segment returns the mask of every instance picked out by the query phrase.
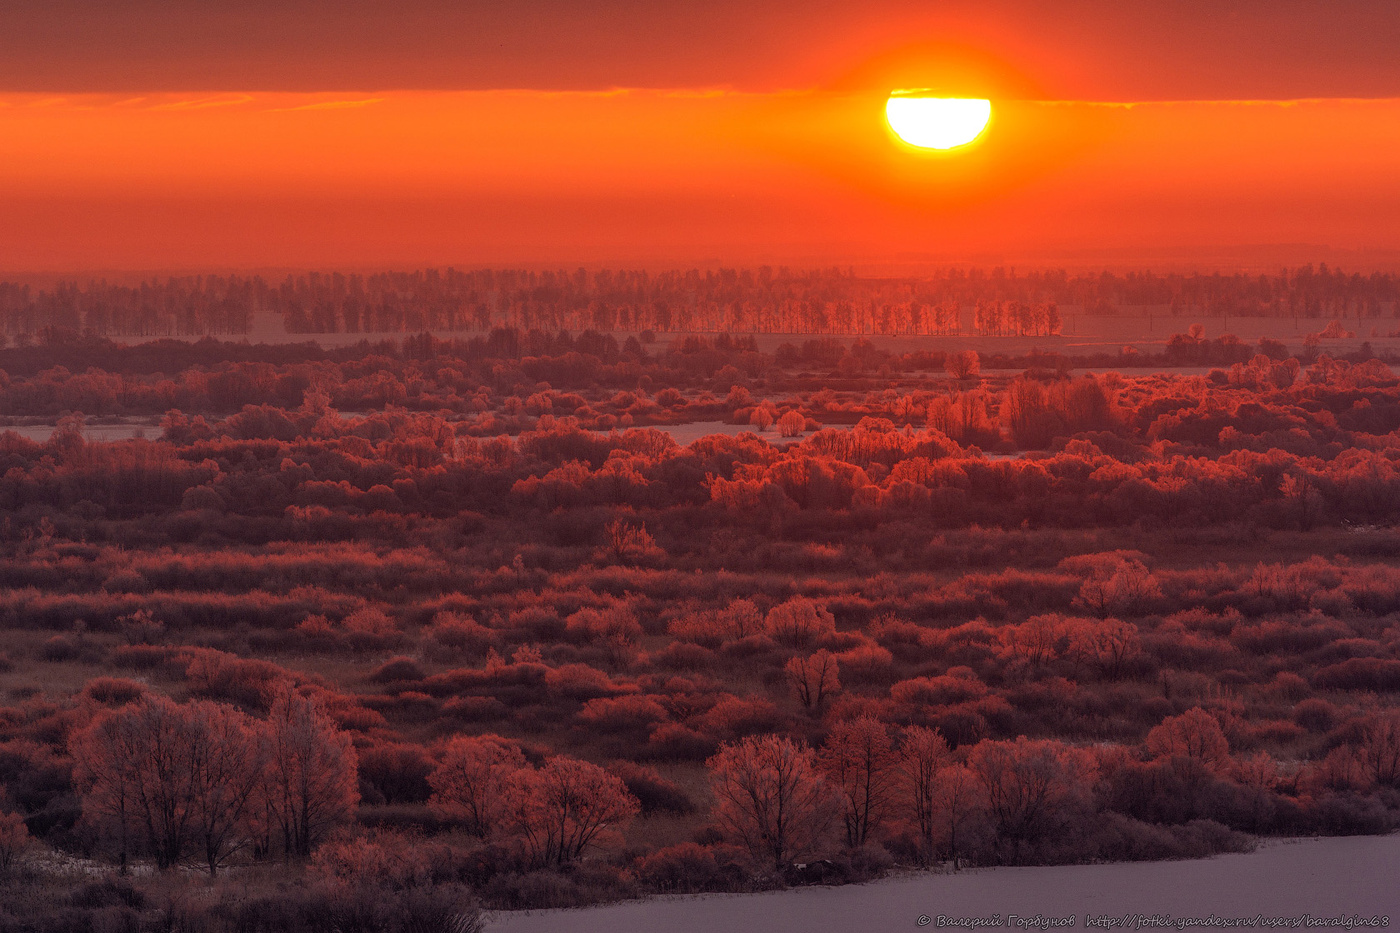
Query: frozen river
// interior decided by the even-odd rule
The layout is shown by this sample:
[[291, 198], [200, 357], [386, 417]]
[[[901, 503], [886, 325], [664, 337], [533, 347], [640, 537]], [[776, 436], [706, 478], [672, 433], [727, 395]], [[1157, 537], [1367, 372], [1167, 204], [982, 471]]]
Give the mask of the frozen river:
[[[1255, 852], [1184, 861], [969, 870], [954, 874], [911, 874], [858, 886], [806, 888], [761, 894], [661, 898], [579, 910], [498, 913], [488, 919], [487, 933], [816, 933], [868, 933], [939, 928], [938, 918], [1000, 918], [990, 929], [1033, 930], [1041, 928], [1008, 922], [1010, 917], [1074, 918], [1074, 929], [1084, 929], [1086, 917], [1116, 917], [1121, 924], [1107, 929], [1225, 929], [1208, 918], [1247, 918], [1249, 929], [1340, 929], [1334, 924], [1309, 924], [1302, 918], [1381, 917], [1400, 925], [1400, 835], [1268, 841]], [[1133, 923], [1132, 917], [1171, 918], [1172, 926]], [[944, 923], [944, 929], [968, 930], [968, 926]], [[1176, 926], [1195, 918], [1208, 924]], [[1268, 922], [1283, 917], [1295, 926]]]

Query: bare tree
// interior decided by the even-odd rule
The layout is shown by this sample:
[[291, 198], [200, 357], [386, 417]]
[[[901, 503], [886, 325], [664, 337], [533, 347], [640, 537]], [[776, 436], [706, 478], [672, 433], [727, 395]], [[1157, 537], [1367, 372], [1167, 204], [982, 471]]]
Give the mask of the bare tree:
[[271, 705], [266, 736], [268, 763], [264, 788], [266, 810], [281, 831], [287, 857], [307, 858], [316, 844], [337, 824], [350, 818], [358, 801], [356, 755], [348, 737], [337, 728], [317, 702], [298, 693], [289, 682], [279, 685]]
[[1178, 757], [1194, 759], [1214, 770], [1229, 762], [1229, 745], [1217, 718], [1198, 706], [1180, 715], [1166, 718], [1149, 732], [1146, 738], [1147, 749], [1155, 757]]
[[1390, 711], [1369, 717], [1363, 727], [1359, 756], [1369, 778], [1378, 784], [1390, 787], [1400, 786], [1400, 712]]
[[937, 796], [939, 780], [943, 770], [951, 764], [950, 750], [944, 738], [937, 729], [911, 725], [906, 731], [900, 747], [900, 769], [914, 821], [926, 858], [932, 858], [937, 832], [938, 803]]
[[735, 743], [726, 743], [708, 763], [712, 787], [717, 800], [716, 817], [729, 834], [747, 847], [755, 858], [778, 868], [818, 847], [836, 811], [832, 794], [817, 769], [813, 750], [782, 735], [749, 736]]
[[429, 802], [430, 809], [441, 816], [463, 822], [468, 831], [481, 838], [486, 838], [495, 827], [499, 827], [509, 806], [507, 794], [511, 777], [527, 766], [520, 749], [495, 735], [477, 737], [457, 736], [447, 744], [440, 763], [428, 779], [433, 792]]
[[265, 748], [259, 726], [243, 713], [227, 705], [198, 701], [187, 708], [193, 742], [190, 757], [191, 831], [201, 848], [210, 874], [214, 876], [219, 865], [250, 842], [247, 824], [254, 799], [264, 775]]
[[975, 350], [966, 350], [948, 354], [944, 364], [948, 373], [953, 379], [962, 380], [980, 375], [980, 358]]
[[75, 765], [75, 782], [81, 792], [85, 814], [92, 822], [115, 821], [121, 839], [120, 852], [123, 868], [128, 856], [128, 843], [133, 832], [143, 839], [162, 869], [179, 863], [189, 839], [192, 814], [192, 744], [188, 719], [171, 699], [150, 693], [131, 705], [101, 712], [86, 729], [76, 735], [71, 744]]
[[591, 763], [564, 756], [554, 756], [538, 769], [524, 768], [514, 772], [509, 780], [510, 814], [514, 830], [536, 864], [561, 866], [574, 861], [607, 830], [624, 826], [638, 814], [639, 804], [618, 777]]
[[1014, 844], [1036, 840], [1078, 803], [1085, 791], [1086, 766], [1076, 750], [1050, 740], [1030, 740], [1023, 736], [1014, 741], [984, 741], [975, 746], [968, 762], [985, 790], [988, 808], [1001, 839]]
[[796, 697], [805, 709], [821, 709], [826, 697], [841, 689], [838, 677], [839, 665], [834, 655], [825, 648], [807, 657], [793, 657], [785, 667], [785, 674]]
[[894, 766], [897, 760], [888, 726], [873, 717], [865, 716], [835, 725], [818, 758], [819, 766], [841, 801], [847, 845], [854, 849], [864, 844], [888, 813], [894, 790]]

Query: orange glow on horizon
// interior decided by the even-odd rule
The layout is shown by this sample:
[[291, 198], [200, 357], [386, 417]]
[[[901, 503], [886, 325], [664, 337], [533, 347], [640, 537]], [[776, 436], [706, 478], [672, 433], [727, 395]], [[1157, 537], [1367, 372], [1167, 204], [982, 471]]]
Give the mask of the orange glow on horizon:
[[888, 91], [834, 90], [755, 94], [721, 90], [616, 90], [603, 92], [490, 91], [275, 94], [0, 96], [0, 261], [7, 270], [330, 264], [350, 262], [797, 261], [912, 253], [953, 258], [987, 252], [1278, 243], [1328, 243], [1341, 248], [1400, 249], [1400, 100], [1104, 103], [989, 97], [996, 129], [977, 138], [975, 157], [927, 157], [891, 143], [884, 119]]

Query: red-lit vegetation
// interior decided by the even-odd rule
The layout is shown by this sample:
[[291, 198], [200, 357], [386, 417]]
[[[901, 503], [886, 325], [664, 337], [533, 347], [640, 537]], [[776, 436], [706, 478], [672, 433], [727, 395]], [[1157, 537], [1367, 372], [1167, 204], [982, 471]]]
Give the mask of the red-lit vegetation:
[[[1400, 511], [1400, 383], [1382, 360], [1252, 354], [1210, 375], [1072, 375], [1051, 361], [1011, 372], [931, 352], [898, 357], [828, 340], [762, 355], [746, 340], [686, 338], [664, 348], [503, 330], [469, 342], [425, 338], [342, 351], [204, 344], [133, 347], [58, 342], [0, 352], [0, 411], [9, 418], [64, 418], [46, 441], [0, 433], [0, 788], [0, 928], [42, 902], [63, 930], [95, 911], [137, 919], [160, 912], [179, 865], [267, 885], [291, 872], [299, 886], [204, 917], [205, 929], [286, 929], [377, 928], [382, 916], [467, 917], [471, 901], [493, 907], [558, 906], [658, 892], [729, 890], [870, 877], [894, 865], [1034, 863], [1175, 857], [1245, 848], [1256, 835], [1388, 832], [1400, 819], [1400, 573], [1391, 539]], [[77, 413], [163, 417], [151, 438], [95, 444]], [[53, 901], [56, 872], [133, 870]], [[678, 445], [666, 426], [721, 421], [737, 432]], [[1170, 346], [1199, 350], [1202, 337], [1184, 334]]]

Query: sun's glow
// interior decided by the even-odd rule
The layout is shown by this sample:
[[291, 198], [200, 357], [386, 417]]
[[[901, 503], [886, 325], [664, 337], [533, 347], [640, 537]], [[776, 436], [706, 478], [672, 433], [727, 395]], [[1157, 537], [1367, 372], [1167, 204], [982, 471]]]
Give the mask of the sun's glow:
[[948, 150], [970, 144], [983, 133], [991, 117], [991, 102], [986, 99], [955, 98], [903, 95], [896, 94], [889, 98], [886, 105], [886, 118], [890, 127], [901, 140], [912, 146], [925, 149]]

